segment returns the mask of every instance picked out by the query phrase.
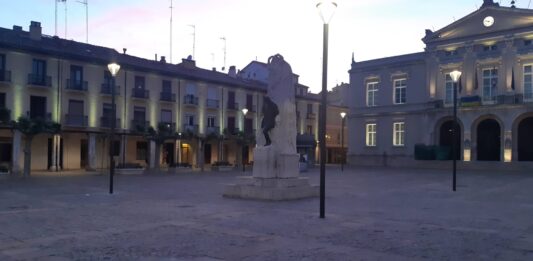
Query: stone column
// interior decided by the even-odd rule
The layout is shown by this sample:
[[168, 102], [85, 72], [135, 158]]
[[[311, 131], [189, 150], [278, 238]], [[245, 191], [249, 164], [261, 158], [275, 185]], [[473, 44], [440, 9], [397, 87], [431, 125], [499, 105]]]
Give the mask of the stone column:
[[119, 162], [121, 162], [121, 164], [125, 164], [126, 163], [127, 145], [127, 136], [125, 135], [121, 135], [121, 140], [120, 153], [120, 157]]
[[181, 140], [177, 140], [176, 142], [177, 146], [176, 144], [177, 154], [176, 152], [177, 159], [177, 163], [182, 163], [181, 146], [182, 143]]
[[88, 138], [88, 170], [91, 171], [95, 171], [97, 167], [96, 161], [97, 163], [96, 148], [96, 134], [92, 133], [90, 133]]
[[204, 169], [204, 157], [203, 152], [204, 150], [203, 145], [203, 141], [200, 139], [198, 139], [197, 157], [197, 164], [198, 166], [201, 170], [202, 172]]
[[23, 167], [20, 155], [21, 157], [22, 144], [21, 139], [22, 141], [22, 134], [19, 130], [14, 130], [13, 134], [12, 151], [12, 173], [16, 175], [18, 175], [21, 171]]
[[156, 143], [154, 141], [150, 141], [149, 144], [149, 168], [151, 169], [155, 168], [155, 167], [156, 161], [155, 163]]
[[51, 159], [50, 164], [49, 171], [56, 171], [59, 169], [57, 168], [58, 162], [58, 141], [58, 137], [56, 137], [60, 135], [54, 135], [52, 136], [52, 140], [51, 147], [52, 145], [51, 152], [51, 156], [50, 154]]

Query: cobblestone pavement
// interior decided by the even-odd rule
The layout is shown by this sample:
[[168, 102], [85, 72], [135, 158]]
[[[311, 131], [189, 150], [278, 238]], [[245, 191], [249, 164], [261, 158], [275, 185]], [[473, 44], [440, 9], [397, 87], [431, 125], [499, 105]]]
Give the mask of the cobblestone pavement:
[[[122, 176], [116, 178], [114, 195], [108, 195], [108, 177], [99, 175], [43, 174], [24, 180], [0, 179], [0, 260], [533, 260], [533, 173], [507, 173], [459, 172], [458, 192], [451, 192], [451, 171], [386, 169], [348, 169], [343, 172], [334, 166], [328, 168], [327, 187], [326, 220], [318, 219], [318, 198], [288, 202], [263, 202], [229, 199], [221, 197], [224, 184], [233, 182], [243, 172], [223, 173], [217, 172]], [[306, 174], [314, 184], [318, 184], [318, 171], [313, 170]]]

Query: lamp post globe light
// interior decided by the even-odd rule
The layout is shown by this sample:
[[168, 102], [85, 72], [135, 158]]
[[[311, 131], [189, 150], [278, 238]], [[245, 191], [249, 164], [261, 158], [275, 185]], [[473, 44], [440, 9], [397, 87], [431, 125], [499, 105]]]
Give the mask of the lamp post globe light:
[[456, 183], [457, 161], [457, 132], [458, 128], [457, 109], [457, 86], [461, 76], [461, 71], [455, 70], [450, 73], [450, 77], [452, 78], [453, 84], [453, 116], [452, 139], [452, 152], [453, 170], [453, 174], [452, 187], [453, 191], [456, 191]]
[[245, 161], [244, 157], [245, 153], [246, 141], [245, 125], [246, 115], [248, 111], [248, 109], [246, 108], [244, 108], [241, 110], [243, 114], [243, 140], [242, 157], [242, 169], [244, 173], [245, 171]]
[[110, 88], [111, 88], [112, 102], [110, 125], [109, 150], [110, 155], [109, 156], [110, 167], [109, 172], [110, 174], [109, 193], [113, 195], [113, 181], [115, 168], [114, 155], [115, 154], [114, 149], [114, 142], [116, 118], [115, 92], [115, 80], [118, 73], [120, 69], [120, 65], [116, 63], [108, 63], [108, 69], [111, 74], [113, 78]]
[[327, 80], [328, 58], [328, 47], [329, 27], [329, 23], [333, 16], [337, 7], [336, 3], [332, 1], [319, 1], [316, 6], [323, 21], [323, 52], [322, 85], [321, 102], [319, 118], [319, 135], [318, 139], [323, 142], [319, 142], [320, 158], [320, 218], [325, 218], [325, 174], [326, 142], [325, 144], [326, 136], [326, 117], [327, 95]]
[[343, 171], [344, 167], [345, 160], [344, 143], [344, 132], [345, 122], [346, 112], [342, 112], [340, 113], [341, 119], [341, 171]]

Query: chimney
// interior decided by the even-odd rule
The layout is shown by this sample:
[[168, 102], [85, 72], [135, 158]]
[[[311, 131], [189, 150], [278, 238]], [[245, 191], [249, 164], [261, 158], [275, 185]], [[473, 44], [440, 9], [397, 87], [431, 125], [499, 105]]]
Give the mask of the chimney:
[[236, 78], [236, 67], [234, 66], [230, 66], [228, 73], [229, 76], [233, 78]]
[[123, 54], [126, 54], [127, 50], [127, 48], [123, 48]]
[[42, 36], [42, 32], [41, 23], [39, 22], [31, 21], [29, 33], [30, 33], [30, 39], [35, 40], [40, 40]]
[[162, 63], [166, 63], [166, 57], [165, 56], [161, 56], [160, 62]]
[[13, 26], [13, 31], [18, 32], [22, 32], [22, 28], [23, 27], [16, 25]]
[[216, 67], [212, 67], [212, 71], [216, 72], [217, 71]]
[[154, 61], [158, 61], [158, 56], [156, 52], [155, 56]]
[[189, 59], [182, 59], [182, 61], [181, 65], [185, 67], [185, 68], [189, 68], [191, 69], [196, 67], [195, 62], [194, 60], [187, 58]]

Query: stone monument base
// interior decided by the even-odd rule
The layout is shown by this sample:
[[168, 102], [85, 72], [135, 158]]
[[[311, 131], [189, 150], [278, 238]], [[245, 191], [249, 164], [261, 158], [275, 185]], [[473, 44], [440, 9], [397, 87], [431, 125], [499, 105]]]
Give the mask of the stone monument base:
[[319, 187], [310, 185], [308, 178], [261, 178], [246, 176], [238, 178], [237, 184], [232, 184], [226, 185], [223, 195], [225, 197], [231, 198], [250, 199], [272, 201], [281, 201], [302, 199], [312, 197], [317, 197], [319, 194]]

